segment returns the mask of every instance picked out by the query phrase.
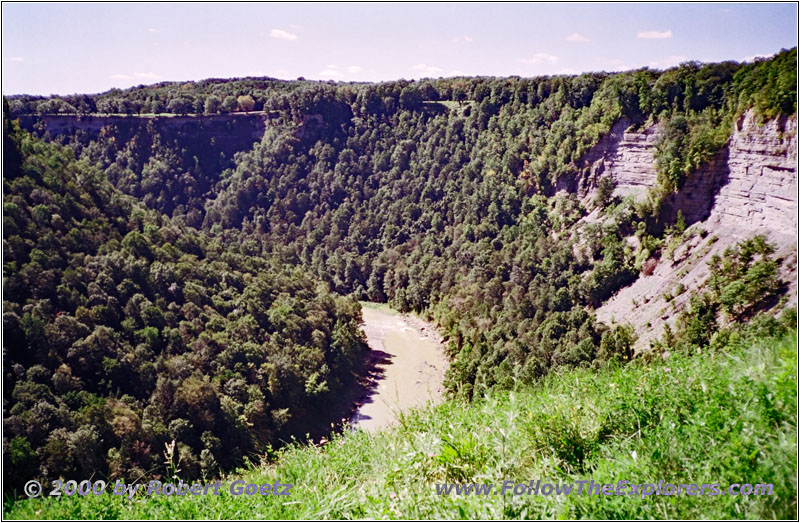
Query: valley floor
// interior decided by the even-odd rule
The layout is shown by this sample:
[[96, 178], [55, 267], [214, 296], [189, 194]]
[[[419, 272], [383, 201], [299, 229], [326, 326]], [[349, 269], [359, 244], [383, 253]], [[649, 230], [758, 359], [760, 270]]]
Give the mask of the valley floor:
[[367, 338], [374, 364], [371, 375], [371, 384], [351, 422], [353, 427], [373, 431], [396, 422], [399, 415], [411, 408], [423, 406], [430, 402], [440, 403], [442, 397], [444, 374], [448, 364], [443, 348], [432, 326], [414, 317], [399, 314], [384, 306], [363, 303], [362, 312], [364, 323], [363, 330]]

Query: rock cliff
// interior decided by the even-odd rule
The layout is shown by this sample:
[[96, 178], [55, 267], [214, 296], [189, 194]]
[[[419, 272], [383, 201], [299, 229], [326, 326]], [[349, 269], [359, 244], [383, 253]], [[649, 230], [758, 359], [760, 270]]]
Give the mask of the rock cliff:
[[796, 236], [797, 230], [797, 121], [796, 116], [786, 120], [773, 120], [760, 127], [752, 113], [747, 113], [734, 131], [727, 149], [727, 160], [716, 174], [716, 183], [720, 188], [710, 212], [710, 219], [723, 223], [729, 222], [741, 227], [762, 228], [774, 233]]
[[42, 134], [46, 132], [57, 141], [62, 136], [72, 136], [83, 132], [89, 139], [96, 139], [103, 130], [111, 126], [115, 127], [121, 138], [126, 140], [149, 125], [155, 126], [158, 133], [165, 140], [202, 142], [213, 148], [217, 155], [221, 152], [231, 158], [236, 152], [250, 149], [252, 145], [263, 137], [266, 125], [269, 125], [270, 117], [262, 113], [205, 116], [176, 116], [172, 117], [116, 116], [36, 115], [19, 117], [21, 127], [27, 131]]
[[[689, 224], [711, 218], [719, 222], [729, 221], [738, 226], [776, 231], [797, 231], [797, 117], [778, 119], [760, 125], [752, 111], [748, 111], [738, 121], [726, 148], [719, 152], [709, 163], [690, 175], [682, 189], [667, 200], [665, 212], [675, 215], [680, 209]], [[653, 149], [662, 129], [657, 125], [629, 131], [630, 122], [623, 119], [613, 126], [610, 132], [584, 157], [580, 167], [583, 172], [572, 189], [587, 202], [593, 198], [600, 178], [608, 175], [616, 184], [615, 194], [622, 196], [632, 195], [641, 196], [657, 183]]]
[[[782, 260], [782, 276], [788, 287], [788, 304], [797, 304], [797, 117], [779, 119], [760, 124], [751, 110], [743, 115], [736, 124], [728, 143], [709, 163], [690, 175], [682, 189], [666, 200], [663, 212], [674, 217], [679, 209], [694, 230], [703, 233], [691, 237], [668, 257], [662, 257], [651, 275], [638, 278], [632, 285], [623, 289], [596, 311], [598, 319], [610, 323], [625, 321], [633, 324], [639, 335], [638, 348], [646, 347], [649, 340], [660, 335], [665, 322], [673, 323], [677, 312], [688, 305], [688, 291], [701, 285], [708, 275], [707, 263], [714, 254], [720, 254], [730, 245], [757, 234], [765, 234], [777, 247], [777, 254]], [[616, 194], [643, 195], [656, 181], [653, 153], [660, 131], [658, 125], [628, 132], [629, 122], [621, 121], [584, 157], [583, 174], [573, 189], [586, 201], [593, 199], [600, 176], [610, 176], [617, 184]]]
[[656, 173], [653, 154], [654, 148], [661, 131], [657, 124], [642, 129], [632, 130], [630, 121], [621, 118], [612, 128], [584, 157], [579, 166], [583, 173], [573, 190], [584, 199], [589, 200], [593, 198], [601, 177], [609, 177], [616, 182], [615, 195], [626, 196], [633, 194], [638, 197], [646, 193], [647, 189], [656, 184]]

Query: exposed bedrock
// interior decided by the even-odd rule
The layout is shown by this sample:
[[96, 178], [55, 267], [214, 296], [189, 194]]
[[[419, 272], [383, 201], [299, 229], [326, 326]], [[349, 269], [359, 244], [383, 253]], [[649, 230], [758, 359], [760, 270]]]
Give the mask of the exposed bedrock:
[[[702, 285], [708, 275], [707, 263], [713, 255], [722, 253], [728, 246], [757, 234], [765, 234], [777, 248], [777, 256], [782, 260], [781, 275], [787, 286], [788, 304], [797, 304], [797, 116], [759, 123], [753, 112], [748, 110], [737, 122], [727, 145], [708, 163], [689, 176], [681, 190], [667, 199], [663, 207], [664, 217], [674, 219], [679, 209], [688, 223], [708, 231], [708, 237], [695, 236], [677, 249], [671, 258], [661, 258], [651, 276], [641, 276], [631, 285], [622, 289], [596, 311], [598, 319], [607, 323], [628, 322], [635, 327], [639, 336], [638, 348], [645, 348], [649, 340], [661, 335], [664, 323], [673, 323], [677, 313], [688, 304], [689, 291], [668, 301], [665, 296], [675, 295], [675, 288], [684, 288], [688, 291]], [[587, 203], [594, 199], [598, 182], [602, 176], [610, 176], [618, 186], [614, 194], [643, 196], [657, 182], [653, 152], [661, 129], [656, 125], [628, 132], [629, 122], [622, 120], [586, 155], [581, 167], [583, 174], [569, 187], [559, 187], [576, 192]]]

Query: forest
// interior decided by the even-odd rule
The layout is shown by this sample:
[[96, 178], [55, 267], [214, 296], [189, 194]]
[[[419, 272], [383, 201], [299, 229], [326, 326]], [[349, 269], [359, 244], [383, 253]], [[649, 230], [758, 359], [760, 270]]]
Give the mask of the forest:
[[[556, 369], [597, 367], [633, 359], [634, 331], [598, 322], [592, 310], [633, 281], [661, 254], [665, 239], [690, 225], [663, 211], [663, 202], [725, 144], [737, 118], [751, 107], [762, 121], [796, 114], [796, 48], [753, 63], [686, 63], [671, 69], [528, 78], [454, 78], [372, 84], [274, 80], [254, 78], [159, 84], [90, 95], [47, 97], [14, 96], [4, 99], [3, 327], [4, 453], [7, 486], [16, 488], [32, 477], [80, 478], [104, 470], [109, 478], [153, 477], [169, 473], [161, 455], [166, 445], [176, 441], [182, 477], [212, 477], [306, 434], [313, 425], [328, 426], [341, 392], [358, 380], [367, 348], [360, 330], [360, 300], [381, 302], [433, 318], [445, 334], [451, 365], [446, 382], [451, 395], [469, 402], [487, 392], [540, 382]], [[717, 259], [709, 283], [657, 347], [689, 354], [720, 339], [718, 318], [744, 323], [783, 291], [770, 243], [756, 236]], [[15, 119], [28, 115], [197, 115], [255, 112], [270, 116], [263, 138], [248, 149], [221, 158], [214, 144], [158, 133], [155, 125], [141, 125], [128, 135], [111, 124], [94, 137], [82, 132], [53, 135], [42, 127], [24, 131]], [[616, 198], [607, 179], [590, 205], [557, 188], [586, 170], [582, 157], [622, 118], [633, 128], [659, 121], [665, 130], [656, 147], [658, 183], [642, 201]], [[582, 217], [598, 209], [604, 223], [578, 227]], [[635, 233], [638, 250], [624, 240]]]
[[161, 455], [166, 443], [176, 440], [182, 473], [189, 477], [211, 476], [291, 436], [337, 420], [329, 418], [343, 389], [356, 380], [366, 347], [359, 329], [360, 308], [354, 300], [333, 294], [307, 271], [243, 251], [173, 222], [113, 188], [102, 171], [75, 156], [71, 149], [33, 139], [6, 119], [4, 179], [4, 392], [10, 403], [4, 415], [6, 480], [13, 487], [35, 475], [85, 477], [107, 469], [110, 477], [145, 477], [163, 468]]

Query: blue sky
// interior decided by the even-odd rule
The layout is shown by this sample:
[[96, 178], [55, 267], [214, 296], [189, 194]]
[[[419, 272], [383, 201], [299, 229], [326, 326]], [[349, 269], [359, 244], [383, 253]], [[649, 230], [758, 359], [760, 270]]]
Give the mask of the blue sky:
[[369, 81], [462, 75], [524, 76], [622, 70], [639, 67], [665, 68], [687, 60], [716, 61], [729, 59], [742, 61], [797, 46], [797, 4], [752, 4], [600, 4], [498, 4], [419, 3], [409, 4], [222, 4], [194, 3], [41, 4], [4, 3], [2, 7], [2, 94], [51, 94], [90, 93], [167, 80], [181, 81], [217, 77], [252, 76]]

